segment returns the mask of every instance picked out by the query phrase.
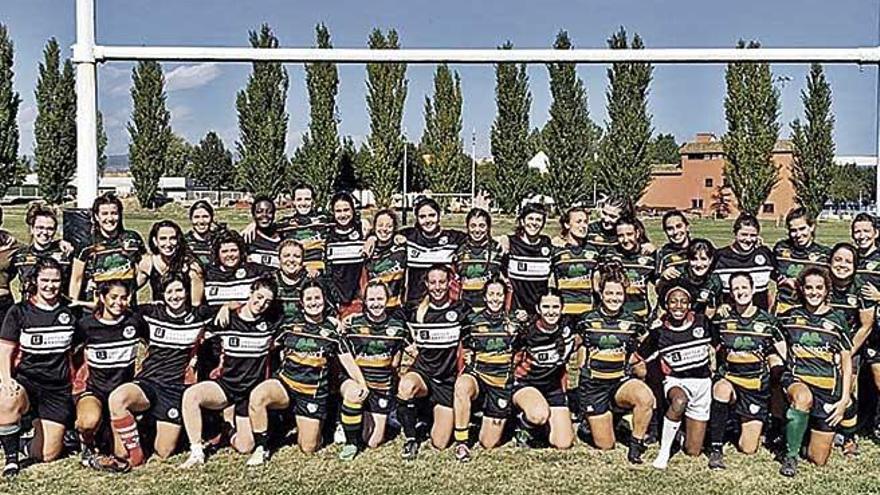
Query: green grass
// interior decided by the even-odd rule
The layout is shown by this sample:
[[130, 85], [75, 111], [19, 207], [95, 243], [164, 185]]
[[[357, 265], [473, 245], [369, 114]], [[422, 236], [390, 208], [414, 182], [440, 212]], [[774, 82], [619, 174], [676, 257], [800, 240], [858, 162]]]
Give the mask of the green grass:
[[[862, 457], [849, 461], [835, 452], [828, 467], [818, 468], [802, 463], [798, 477], [790, 481], [777, 475], [778, 466], [764, 450], [752, 458], [739, 454], [731, 447], [727, 447], [727, 471], [709, 472], [705, 458], [674, 457], [666, 473], [655, 472], [649, 467], [629, 468], [622, 445], [610, 452], [598, 452], [579, 443], [571, 451], [521, 450], [509, 445], [491, 453], [476, 449], [474, 461], [464, 466], [454, 462], [451, 451], [437, 452], [425, 445], [418, 460], [404, 464], [399, 457], [401, 442], [397, 440], [376, 451], [363, 453], [351, 463], [344, 464], [335, 459], [340, 447], [332, 445], [309, 457], [290, 447], [280, 450], [265, 468], [247, 470], [244, 465], [245, 457], [225, 451], [210, 459], [204, 469], [181, 473], [174, 467], [185, 459], [183, 453], [164, 463], [152, 461], [129, 475], [106, 475], [84, 470], [74, 458], [29, 468], [13, 481], [0, 481], [0, 493], [45, 494], [57, 495], [64, 493], [130, 495], [153, 493], [170, 494], [204, 492], [215, 494], [238, 493], [342, 493], [363, 494], [380, 493], [412, 495], [418, 493], [520, 494], [533, 493], [686, 493], [835, 494], [880, 493], [880, 472], [876, 462], [880, 449], [864, 440]], [[126, 212], [126, 226], [146, 235], [151, 223], [161, 218], [172, 218], [186, 225], [185, 209], [173, 204], [156, 213], [139, 211]], [[692, 234], [710, 239], [718, 245], [728, 244], [731, 234], [731, 221], [693, 220]], [[829, 244], [850, 238], [848, 224], [839, 222], [819, 225], [819, 241]], [[22, 239], [26, 239], [22, 207], [4, 208], [4, 227]], [[220, 210], [217, 218], [239, 228], [247, 222], [246, 210]], [[782, 228], [766, 223], [762, 236], [770, 245], [785, 234]], [[659, 246], [664, 239], [657, 219], [646, 220], [650, 238]], [[508, 217], [496, 219], [495, 234], [511, 231], [512, 222]], [[464, 220], [460, 215], [445, 219], [446, 226], [461, 228]], [[555, 218], [547, 228], [553, 235], [559, 230]], [[656, 446], [644, 456], [649, 460], [656, 454]]]

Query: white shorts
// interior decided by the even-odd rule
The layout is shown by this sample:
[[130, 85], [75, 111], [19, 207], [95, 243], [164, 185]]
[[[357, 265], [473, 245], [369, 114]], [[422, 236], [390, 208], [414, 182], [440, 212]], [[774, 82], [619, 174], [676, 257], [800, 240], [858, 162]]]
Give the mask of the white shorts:
[[685, 391], [688, 401], [685, 413], [685, 417], [699, 421], [708, 421], [710, 417], [710, 412], [712, 397], [712, 383], [711, 378], [679, 378], [667, 376], [664, 381], [664, 393], [666, 396], [671, 388], [678, 387]]

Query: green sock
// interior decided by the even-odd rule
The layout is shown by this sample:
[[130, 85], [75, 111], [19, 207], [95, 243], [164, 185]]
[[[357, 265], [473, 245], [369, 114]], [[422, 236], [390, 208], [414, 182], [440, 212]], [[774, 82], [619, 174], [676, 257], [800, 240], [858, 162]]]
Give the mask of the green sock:
[[793, 408], [789, 408], [786, 413], [786, 432], [787, 454], [788, 458], [797, 458], [799, 453], [808, 424], [809, 420], [809, 413], [798, 410]]

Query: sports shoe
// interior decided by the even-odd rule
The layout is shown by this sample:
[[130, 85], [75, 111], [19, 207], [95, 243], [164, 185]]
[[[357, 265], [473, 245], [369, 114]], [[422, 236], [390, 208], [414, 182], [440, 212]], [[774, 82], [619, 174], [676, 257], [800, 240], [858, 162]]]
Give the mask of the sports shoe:
[[643, 440], [631, 439], [629, 443], [628, 449], [627, 460], [632, 464], [641, 464], [644, 462], [642, 456], [647, 449], [645, 445]]
[[530, 432], [524, 428], [521, 428], [516, 431], [514, 439], [517, 446], [523, 448], [530, 448], [532, 443], [532, 436]]
[[112, 455], [94, 455], [91, 459], [89, 467], [95, 470], [112, 473], [126, 473], [131, 470], [131, 466], [129, 462], [123, 459], [118, 458]]
[[402, 459], [409, 461], [413, 460], [417, 457], [420, 447], [418, 441], [414, 439], [406, 439], [404, 443], [402, 454]]
[[339, 459], [343, 461], [351, 461], [357, 456], [358, 452], [358, 447], [353, 444], [345, 444], [339, 454]]
[[269, 452], [266, 448], [262, 446], [257, 446], [253, 452], [246, 462], [247, 467], [254, 467], [262, 465], [266, 463], [269, 459]]
[[658, 454], [658, 455], [652, 463], [652, 467], [659, 470], [663, 470], [667, 469], [669, 460], [669, 456], [662, 456]]
[[80, 464], [84, 467], [91, 467], [93, 459], [96, 455], [90, 448], [83, 446], [80, 455]]
[[469, 448], [467, 444], [463, 443], [458, 443], [455, 447], [454, 451], [455, 457], [459, 462], [464, 463], [470, 462], [471, 458], [471, 453]]
[[6, 463], [3, 469], [2, 474], [3, 478], [10, 478], [15, 476], [19, 474], [20, 470], [20, 465], [16, 462], [9, 462], [11, 463]]
[[844, 447], [843, 446], [846, 441], [846, 439], [844, 435], [840, 433], [836, 433], [833, 438], [833, 442], [832, 443], [833, 447], [838, 448]]
[[780, 474], [787, 477], [795, 477], [797, 470], [797, 458], [793, 457], [785, 457], [782, 461], [782, 465], [779, 470]]
[[199, 466], [203, 465], [205, 462], [205, 455], [203, 449], [192, 449], [188, 458], [178, 467], [181, 469], [190, 469]]
[[709, 455], [708, 467], [712, 470], [719, 470], [726, 469], [723, 458], [723, 452], [720, 450], [712, 450]]
[[849, 438], [843, 443], [842, 448], [842, 452], [845, 457], [850, 458], [859, 457], [860, 453], [859, 445], [857, 439], [853, 437], [854, 438]]

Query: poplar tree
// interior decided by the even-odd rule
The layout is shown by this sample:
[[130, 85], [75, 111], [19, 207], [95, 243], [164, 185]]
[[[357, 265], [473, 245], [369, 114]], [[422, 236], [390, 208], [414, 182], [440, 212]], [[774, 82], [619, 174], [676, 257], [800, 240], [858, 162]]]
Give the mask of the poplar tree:
[[164, 87], [165, 81], [161, 66], [156, 61], [139, 61], [132, 73], [133, 86], [131, 90], [133, 104], [131, 119], [127, 127], [130, 136], [129, 153], [129, 165], [135, 191], [141, 206], [150, 208], [154, 207], [160, 179], [165, 172], [168, 148], [172, 137], [170, 122], [170, 113], [166, 106], [167, 96]]
[[835, 144], [833, 140], [833, 132], [835, 119], [832, 113], [832, 93], [831, 88], [825, 77], [822, 65], [814, 62], [807, 78], [807, 87], [800, 93], [804, 108], [805, 123], [798, 119], [791, 123], [792, 132], [793, 156], [791, 182], [794, 186], [797, 202], [808, 209], [815, 218], [820, 213], [829, 197], [834, 171]]
[[217, 191], [219, 200], [219, 194], [223, 189], [227, 189], [234, 182], [235, 174], [232, 155], [226, 148], [221, 138], [213, 131], [209, 131], [206, 135], [193, 149], [187, 174], [200, 184], [213, 191]]
[[436, 69], [434, 76], [434, 99], [426, 95], [424, 107], [424, 129], [420, 145], [420, 154], [425, 162], [424, 170], [427, 177], [429, 186], [434, 192], [451, 193], [462, 191], [468, 182], [467, 160], [463, 152], [463, 143], [461, 138], [462, 124], [462, 94], [460, 77], [457, 72], [451, 71], [447, 64], [441, 64]]
[[5, 24], [0, 24], [0, 197], [4, 196], [9, 187], [16, 185], [21, 163], [18, 156], [19, 138], [19, 130], [17, 122], [17, 117], [21, 100], [13, 85], [14, 74], [13, 70], [14, 62], [14, 47]]

